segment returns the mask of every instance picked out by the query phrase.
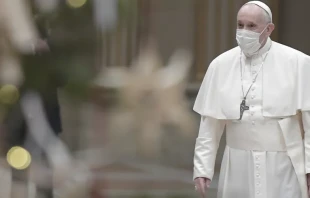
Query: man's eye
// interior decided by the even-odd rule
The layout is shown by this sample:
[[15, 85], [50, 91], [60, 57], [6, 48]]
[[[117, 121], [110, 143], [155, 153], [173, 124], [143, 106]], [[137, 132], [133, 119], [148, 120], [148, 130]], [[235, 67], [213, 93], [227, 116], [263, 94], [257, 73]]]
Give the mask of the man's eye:
[[239, 29], [240, 28], [244, 26], [242, 24], [238, 24]]

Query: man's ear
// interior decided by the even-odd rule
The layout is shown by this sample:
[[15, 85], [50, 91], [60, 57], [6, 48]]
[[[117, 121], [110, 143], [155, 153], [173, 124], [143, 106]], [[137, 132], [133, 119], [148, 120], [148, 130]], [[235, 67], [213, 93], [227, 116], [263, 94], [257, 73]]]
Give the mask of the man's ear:
[[275, 28], [275, 25], [272, 23], [270, 23], [267, 28], [267, 31], [270, 35], [272, 33]]

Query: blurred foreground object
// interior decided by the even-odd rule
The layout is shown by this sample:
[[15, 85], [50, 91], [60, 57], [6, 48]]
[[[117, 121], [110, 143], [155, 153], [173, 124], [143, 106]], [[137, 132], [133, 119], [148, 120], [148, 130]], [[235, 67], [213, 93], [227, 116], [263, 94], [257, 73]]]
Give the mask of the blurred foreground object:
[[19, 98], [19, 91], [16, 86], [8, 84], [3, 86], [0, 89], [0, 103], [6, 105], [11, 105], [15, 103]]
[[1, 36], [0, 41], [0, 48], [1, 52], [0, 63], [0, 84], [11, 84], [17, 86], [21, 85], [23, 81], [23, 74], [21, 69], [19, 55], [22, 54], [32, 54], [34, 53], [36, 41], [39, 39], [37, 30], [33, 22], [29, 4], [28, 0], [2, 0], [0, 3], [0, 24], [1, 28], [0, 32]]
[[116, 0], [93, 0], [94, 14], [95, 22], [97, 26], [102, 31], [113, 28], [116, 25], [117, 21], [117, 17], [118, 13], [117, 6], [118, 1]]
[[8, 151], [7, 156], [7, 161], [11, 167], [16, 168], [14, 169], [22, 170], [28, 168], [31, 162], [31, 156], [29, 152], [25, 149], [21, 147], [15, 146], [17, 147], [13, 147]]
[[[21, 106], [30, 134], [39, 146], [41, 150], [46, 153], [49, 162], [51, 163], [51, 167], [41, 167], [45, 165], [36, 164], [36, 168], [31, 169], [31, 174], [30, 178], [37, 186], [46, 186], [49, 188], [53, 187], [44, 177], [49, 174], [53, 174], [55, 181], [57, 184], [56, 188], [59, 191], [60, 197], [79, 197], [84, 198], [83, 192], [88, 190], [88, 182], [90, 174], [85, 166], [74, 160], [64, 143], [54, 134], [48, 122], [44, 112], [42, 100], [40, 96], [37, 92], [28, 91], [21, 99]], [[79, 196], [74, 194], [78, 192]]]
[[86, 166], [84, 166], [78, 163], [74, 164], [72, 164], [73, 166], [68, 169], [68, 172], [63, 173], [69, 176], [59, 184], [55, 183], [55, 198], [91, 198], [90, 195], [91, 185], [90, 180], [91, 182], [91, 173]]
[[132, 22], [128, 22], [137, 14], [137, 0], [93, 0], [94, 18], [96, 24], [99, 30], [105, 32], [113, 31], [113, 29], [121, 26], [125, 23], [131, 24], [130, 23]]
[[35, 0], [35, 3], [40, 12], [45, 13], [49, 13], [53, 11], [57, 8], [59, 4], [59, 0]]
[[[186, 79], [188, 75], [191, 64], [191, 57], [188, 51], [182, 50], [177, 50], [170, 59], [166, 67], [164, 67], [157, 53], [156, 49], [153, 45], [149, 45], [143, 49], [138, 57], [129, 68], [125, 67], [112, 67], [104, 68], [101, 73], [95, 81], [95, 86], [102, 87], [107, 90], [114, 90], [114, 99], [112, 99], [106, 118], [108, 135], [107, 140], [110, 149], [115, 155], [119, 152], [130, 150], [126, 143], [130, 142], [130, 138], [135, 138], [133, 141], [140, 155], [152, 158], [161, 153], [161, 144], [165, 131], [169, 132], [173, 131], [179, 134], [183, 137], [193, 137], [194, 118], [187, 104], [185, 95]], [[114, 143], [115, 140], [124, 142]]]
[[[66, 0], [67, 5], [68, 5], [73, 8], [77, 8], [82, 7], [85, 3], [86, 5], [87, 0]], [[105, 1], [107, 0], [103, 0]]]

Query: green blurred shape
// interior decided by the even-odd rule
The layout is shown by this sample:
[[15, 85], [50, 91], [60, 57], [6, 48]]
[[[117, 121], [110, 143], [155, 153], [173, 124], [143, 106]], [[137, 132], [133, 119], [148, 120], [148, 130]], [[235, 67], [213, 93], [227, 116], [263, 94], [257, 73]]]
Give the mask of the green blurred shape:
[[19, 91], [17, 87], [13, 85], [7, 84], [9, 85], [5, 85], [0, 88], [0, 103], [6, 105], [11, 105], [15, 103], [19, 98]]
[[82, 99], [86, 98], [89, 94], [89, 86], [91, 81], [93, 77], [93, 72], [92, 74], [91, 68], [86, 65], [80, 64], [78, 64], [73, 66], [71, 70], [67, 71], [67, 75], [68, 79], [64, 89], [67, 93], [71, 95], [71, 97], [76, 97]]
[[134, 16], [136, 15], [138, 10], [137, 9], [137, 0], [118, 0], [118, 8], [120, 20], [130, 20], [132, 16]]

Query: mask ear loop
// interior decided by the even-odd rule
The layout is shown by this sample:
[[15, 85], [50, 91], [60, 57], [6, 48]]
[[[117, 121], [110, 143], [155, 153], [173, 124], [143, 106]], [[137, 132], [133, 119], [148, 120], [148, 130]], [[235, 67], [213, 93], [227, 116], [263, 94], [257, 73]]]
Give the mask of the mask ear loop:
[[[259, 37], [262, 35], [270, 24], [269, 22], [260, 34]], [[265, 42], [268, 38], [267, 36], [264, 40], [265, 41], [259, 42], [261, 44]], [[258, 52], [260, 49], [257, 51]]]
[[270, 24], [271, 23], [268, 23], [260, 34], [261, 36], [267, 28]]

